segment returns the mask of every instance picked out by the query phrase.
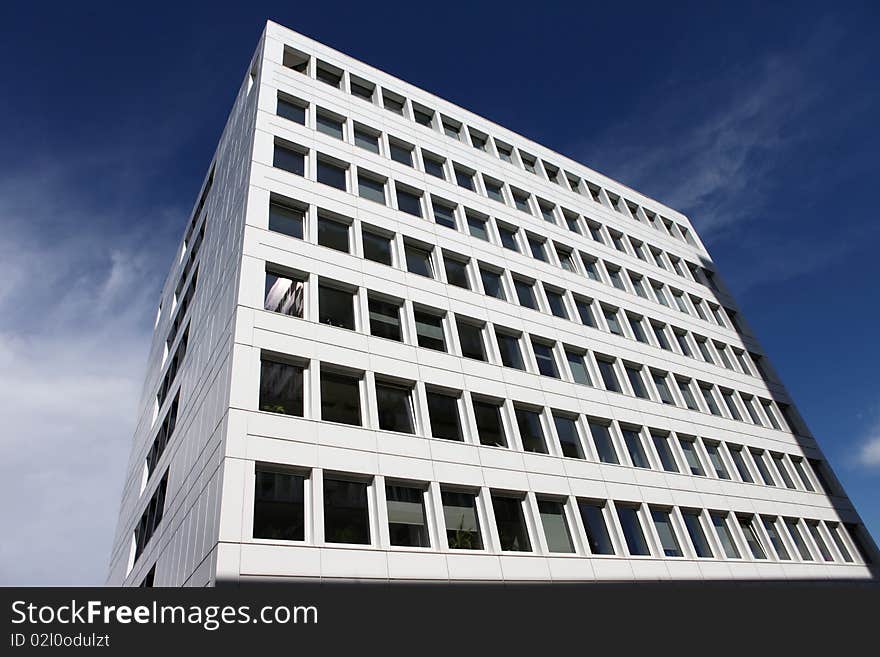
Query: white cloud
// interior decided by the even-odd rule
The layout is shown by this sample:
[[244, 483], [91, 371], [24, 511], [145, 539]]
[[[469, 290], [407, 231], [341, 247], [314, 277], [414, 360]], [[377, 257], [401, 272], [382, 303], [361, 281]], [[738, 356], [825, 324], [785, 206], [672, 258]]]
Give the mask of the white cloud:
[[856, 457], [857, 463], [862, 466], [868, 468], [880, 468], [880, 424], [876, 424], [873, 428], [862, 442]]

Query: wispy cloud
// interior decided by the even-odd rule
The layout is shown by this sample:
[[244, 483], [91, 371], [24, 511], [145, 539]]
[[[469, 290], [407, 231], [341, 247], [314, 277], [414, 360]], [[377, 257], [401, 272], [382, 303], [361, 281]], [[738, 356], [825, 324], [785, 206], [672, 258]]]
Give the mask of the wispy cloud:
[[860, 445], [856, 454], [856, 463], [861, 467], [880, 470], [880, 421], [873, 425], [860, 442]]
[[[0, 495], [8, 502], [0, 506], [0, 521], [8, 530], [0, 544], [0, 584], [99, 584], [104, 580], [136, 412], [158, 290], [171, 256], [171, 240], [183, 224], [180, 210], [128, 204], [102, 207], [61, 167], [54, 171], [24, 171], [0, 184], [0, 218], [5, 228], [0, 250], [0, 412], [3, 422], [0, 443]], [[92, 167], [90, 173], [115, 182], [111, 161]], [[66, 171], [77, 171], [73, 162], [68, 161]]]

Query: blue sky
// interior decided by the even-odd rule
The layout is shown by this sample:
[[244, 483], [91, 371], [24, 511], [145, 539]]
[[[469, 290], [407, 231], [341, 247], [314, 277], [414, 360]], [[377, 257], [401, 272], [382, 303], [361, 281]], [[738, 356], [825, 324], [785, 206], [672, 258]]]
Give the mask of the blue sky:
[[880, 173], [880, 93], [875, 66], [880, 59], [880, 9], [876, 3], [497, 3], [225, 3], [201, 4], [4, 3], [0, 9], [0, 71], [5, 88], [0, 103], [0, 394], [0, 522], [6, 530], [0, 545], [0, 584], [90, 584], [104, 581], [158, 292], [265, 18], [272, 18], [524, 134], [685, 212], [696, 225], [734, 295], [874, 536], [880, 536], [880, 356], [877, 344], [880, 223], [874, 196]]

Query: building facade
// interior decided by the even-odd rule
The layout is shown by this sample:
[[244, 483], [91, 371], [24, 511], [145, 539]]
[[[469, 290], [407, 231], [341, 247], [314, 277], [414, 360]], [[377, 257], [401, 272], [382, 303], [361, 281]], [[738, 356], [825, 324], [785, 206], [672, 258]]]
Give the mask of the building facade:
[[876, 547], [732, 299], [687, 217], [537, 143], [270, 21], [241, 86], [161, 297], [108, 578], [111, 585], [200, 586], [263, 579], [490, 581], [866, 578], [875, 576]]

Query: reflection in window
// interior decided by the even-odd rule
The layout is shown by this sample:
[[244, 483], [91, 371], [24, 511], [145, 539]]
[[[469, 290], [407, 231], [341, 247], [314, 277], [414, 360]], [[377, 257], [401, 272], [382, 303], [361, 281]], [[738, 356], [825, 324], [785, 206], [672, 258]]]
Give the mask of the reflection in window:
[[415, 432], [414, 419], [414, 411], [412, 401], [412, 391], [410, 387], [388, 383], [383, 383], [376, 381], [376, 391], [379, 425], [380, 429], [411, 434]]
[[452, 549], [462, 549], [479, 550], [483, 549], [477, 510], [477, 500], [475, 494], [462, 492], [441, 490], [441, 494], [448, 546]]
[[366, 483], [336, 479], [325, 475], [323, 487], [325, 541], [331, 543], [370, 544], [369, 516]]
[[416, 488], [388, 484], [386, 488], [386, 495], [390, 543], [395, 546], [430, 547], [430, 542], [424, 506], [424, 491]]
[[547, 543], [548, 550], [553, 553], [574, 553], [574, 547], [565, 516], [563, 503], [555, 500], [538, 499], [537, 504]]
[[264, 296], [264, 309], [272, 312], [276, 312], [295, 317], [303, 318], [305, 281], [301, 280], [296, 280], [291, 277], [269, 271], [266, 274]]
[[304, 541], [305, 514], [304, 493], [305, 477], [288, 472], [272, 470], [258, 465], [256, 470], [254, 498], [253, 538]]
[[492, 503], [502, 551], [531, 551], [531, 548], [522, 507], [522, 503], [520, 499], [497, 495], [492, 495]]
[[275, 361], [263, 358], [261, 365], [259, 410], [297, 416], [303, 416], [303, 368], [295, 365]]

